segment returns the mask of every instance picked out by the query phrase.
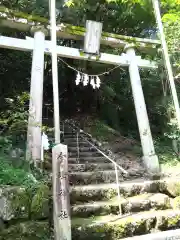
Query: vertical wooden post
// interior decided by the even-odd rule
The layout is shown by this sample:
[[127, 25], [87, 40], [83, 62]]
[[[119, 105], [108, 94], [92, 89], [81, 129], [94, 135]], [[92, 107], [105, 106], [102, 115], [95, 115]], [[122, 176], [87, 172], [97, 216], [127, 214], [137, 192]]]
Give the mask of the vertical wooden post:
[[153, 142], [150, 127], [149, 121], [147, 113], [145, 101], [142, 87], [141, 82], [139, 71], [136, 58], [135, 50], [133, 45], [127, 45], [126, 48], [127, 55], [129, 58], [129, 71], [132, 90], [134, 101], [136, 113], [138, 124], [141, 141], [142, 146], [143, 156], [144, 163], [148, 171], [153, 174], [158, 174], [159, 172], [159, 166], [158, 157], [156, 156]]
[[165, 37], [161, 17], [159, 2], [158, 0], [152, 0], [153, 5], [155, 14], [156, 20], [160, 34], [160, 37], [162, 46], [164, 61], [168, 76], [173, 99], [176, 116], [178, 124], [179, 130], [180, 128], [180, 109], [178, 97], [174, 81], [174, 78], [169, 56], [168, 52], [168, 48]]
[[53, 171], [52, 175], [53, 181], [53, 196], [54, 216], [54, 223], [55, 239], [58, 240], [71, 240], [71, 229], [70, 208], [69, 188], [68, 173], [68, 153], [67, 146], [62, 144], [59, 144], [54, 147], [52, 151], [53, 155], [53, 161], [52, 159], [53, 167]]
[[51, 49], [52, 57], [52, 72], [53, 90], [53, 94], [54, 112], [54, 121], [55, 139], [55, 143], [58, 144], [60, 143], [60, 122], [59, 103], [59, 96], [58, 77], [58, 69], [57, 50], [57, 37], [56, 30], [57, 32], [56, 21], [56, 0], [50, 0], [50, 13], [51, 31], [51, 44], [52, 51]]
[[86, 23], [86, 32], [84, 42], [84, 52], [92, 54], [99, 54], [100, 45], [102, 30], [102, 23], [98, 22], [92, 21], [87, 20]]
[[32, 61], [31, 79], [30, 94], [29, 114], [28, 125], [27, 144], [26, 159], [29, 160], [33, 160], [35, 167], [36, 165], [36, 160], [40, 160], [41, 158], [41, 136], [42, 118], [42, 114], [43, 92], [43, 86], [44, 64], [44, 60], [45, 38], [45, 31], [43, 28], [39, 27], [35, 27], [31, 30], [34, 34], [34, 47]]

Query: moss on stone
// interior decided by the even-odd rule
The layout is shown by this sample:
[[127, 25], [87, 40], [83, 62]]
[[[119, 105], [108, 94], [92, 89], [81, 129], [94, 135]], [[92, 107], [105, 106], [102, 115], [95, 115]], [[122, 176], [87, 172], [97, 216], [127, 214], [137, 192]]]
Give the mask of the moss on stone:
[[160, 230], [165, 230], [167, 225], [167, 218], [165, 216], [161, 216], [157, 219], [156, 228]]
[[157, 228], [162, 231], [166, 230], [175, 229], [180, 227], [180, 215], [178, 214], [173, 214], [169, 216], [162, 216], [158, 218], [157, 224]]
[[180, 216], [171, 216], [173, 217], [169, 217], [167, 223], [167, 229], [175, 228], [176, 226], [176, 228], [180, 226]]
[[27, 193], [25, 188], [13, 187], [5, 186], [7, 187], [3, 187], [2, 192], [0, 199], [0, 216], [3, 220], [8, 221], [14, 219], [28, 218], [29, 216], [29, 209], [31, 200], [30, 199], [28, 194]]
[[116, 196], [117, 196], [117, 190], [112, 188], [106, 189], [101, 188], [99, 189], [90, 189], [83, 188], [79, 190], [78, 190], [75, 188], [74, 187], [71, 191], [71, 196], [70, 201], [71, 199], [71, 204], [74, 204], [78, 202], [99, 201], [97, 200], [108, 200]]
[[95, 228], [93, 226], [91, 227], [86, 227], [78, 228], [78, 229], [74, 227], [72, 229], [72, 235], [73, 239], [84, 240], [97, 240], [102, 239], [107, 240], [112, 239], [111, 236], [111, 229], [107, 226], [109, 225], [104, 224], [103, 226], [99, 226]]
[[28, 218], [29, 216], [29, 212], [31, 200], [28, 194], [25, 189], [19, 188], [14, 194], [11, 201], [11, 206], [15, 214], [15, 218]]
[[151, 208], [158, 210], [170, 209], [171, 207], [171, 203], [170, 199], [171, 200], [167, 195], [159, 193], [155, 194], [153, 194], [152, 197], [149, 198], [149, 199], [151, 203]]
[[112, 228], [111, 226], [110, 235], [111, 235], [111, 239], [118, 239], [122, 238], [126, 236], [126, 232], [127, 230], [126, 226], [121, 225], [119, 226], [115, 226]]
[[[142, 218], [137, 219], [133, 216], [129, 216], [129, 217], [120, 220], [116, 222], [116, 227], [119, 232], [120, 235], [121, 233], [121, 238], [124, 237], [128, 237], [136, 235], [140, 235], [143, 234], [148, 233], [149, 229], [148, 229], [146, 224], [149, 219], [145, 218], [144, 219]], [[113, 222], [109, 224], [113, 229], [114, 227], [114, 226]], [[115, 239], [117, 238], [112, 238]], [[122, 230], [123, 228], [123, 232]]]
[[41, 219], [48, 218], [49, 216], [49, 200], [51, 196], [50, 191], [48, 186], [44, 184], [42, 184], [30, 188], [12, 187], [7, 186], [2, 188], [2, 192], [0, 195], [0, 218], [1, 218], [5, 221], [7, 221], [15, 219], [23, 219], [21, 218], [30, 219], [30, 218], [37, 219]]
[[[73, 222], [73, 231], [77, 238], [82, 240], [89, 239], [103, 239], [114, 240], [134, 236], [150, 233], [152, 231], [175, 229], [180, 227], [180, 215], [179, 211], [166, 210], [164, 211], [149, 211], [137, 214], [132, 215], [127, 217], [122, 217], [108, 215], [108, 216], [91, 218], [87, 219], [82, 218], [77, 220], [75, 225]], [[105, 235], [102, 234], [105, 233]]]
[[90, 205], [76, 205], [72, 207], [72, 216], [85, 217], [89, 217], [94, 215], [97, 216], [102, 216], [110, 214], [117, 214], [119, 210], [119, 206], [118, 203], [113, 203], [109, 202], [108, 204], [108, 202], [103, 204], [97, 205], [94, 204]]
[[[90, 188], [83, 186], [82, 188], [78, 187], [79, 188], [73, 187], [71, 190], [71, 204], [75, 204], [77, 202], [102, 201], [105, 201], [117, 196], [117, 191], [116, 187], [112, 187], [106, 188], [102, 187], [96, 188]], [[130, 197], [140, 195], [144, 193], [152, 193], [165, 192], [166, 187], [165, 184], [158, 181], [152, 182], [148, 181], [143, 183], [142, 182], [134, 184], [120, 184], [120, 190], [121, 196], [126, 197]]]
[[134, 219], [133, 217], [129, 217], [127, 218], [118, 220], [115, 222], [109, 222], [101, 224], [85, 226], [84, 224], [82, 227], [73, 226], [73, 233], [76, 238], [79, 239], [83, 240], [88, 239], [104, 239], [111, 240], [120, 239], [125, 237], [129, 237], [135, 235], [139, 235], [147, 233], [148, 231], [146, 224], [146, 219]]
[[177, 197], [172, 200], [172, 208], [175, 209], [180, 209], [180, 196]]
[[64, 24], [64, 23], [59, 26], [61, 30], [61, 31], [71, 34], [81, 36], [83, 37], [85, 34], [85, 29], [81, 27], [77, 26], [75, 26], [68, 24]]
[[[170, 209], [171, 207], [170, 203], [170, 199], [167, 195], [159, 193], [160, 194], [155, 194], [151, 193], [153, 194], [143, 194], [125, 199], [121, 197], [121, 203], [122, 213], [125, 214], [134, 212], [134, 213], [138, 212], [145, 211], [152, 209], [159, 210]], [[92, 202], [85, 204], [87, 203], [72, 206], [72, 216], [84, 217], [97, 216], [102, 216], [110, 214], [118, 214], [119, 210], [119, 204], [117, 196], [116, 197], [108, 201], [95, 202], [91, 203]]]
[[50, 192], [49, 187], [43, 184], [41, 184], [37, 189], [36, 194], [33, 196], [31, 206], [31, 218], [35, 219], [39, 219], [46, 218], [49, 216], [49, 204]]
[[[7, 17], [12, 17], [23, 18], [27, 20], [32, 21], [43, 23], [47, 23], [49, 22], [48, 19], [35, 15], [27, 14], [26, 13], [15, 10], [10, 9], [3, 6], [0, 6], [0, 12], [3, 13], [7, 14]], [[5, 19], [5, 16], [4, 17]]]
[[180, 182], [167, 182], [166, 185], [166, 189], [169, 194], [174, 197], [180, 196]]
[[79, 51], [81, 57], [82, 55], [82, 57], [86, 55], [85, 54], [83, 51]]
[[50, 239], [49, 230], [49, 226], [47, 222], [40, 222], [33, 221], [29, 222], [26, 222], [17, 224], [12, 226], [7, 229], [4, 229], [0, 234], [0, 239], [3, 240], [21, 240], [19, 239], [28, 240], [48, 240]]

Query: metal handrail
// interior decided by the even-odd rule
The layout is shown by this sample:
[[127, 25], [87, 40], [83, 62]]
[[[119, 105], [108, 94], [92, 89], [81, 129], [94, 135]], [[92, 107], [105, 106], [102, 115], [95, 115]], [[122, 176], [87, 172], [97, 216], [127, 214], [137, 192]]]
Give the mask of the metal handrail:
[[68, 124], [71, 128], [77, 132], [76, 136], [77, 144], [77, 148], [78, 162], [79, 160], [79, 135], [82, 138], [94, 148], [107, 159], [114, 164], [116, 179], [117, 192], [118, 200], [119, 214], [122, 215], [121, 198], [120, 193], [119, 182], [118, 169], [119, 167], [119, 170], [126, 174], [128, 174], [128, 172], [120, 166], [117, 163], [104, 153], [97, 147], [92, 143], [86, 139], [86, 138], [81, 135], [78, 134], [80, 133], [84, 133], [85, 135], [89, 135], [88, 134], [87, 132], [86, 134], [83, 130], [79, 129], [81, 131], [77, 131], [77, 129], [73, 127], [68, 123]]
[[117, 169], [118, 167], [120, 171], [121, 170], [124, 174], [128, 174], [128, 172], [120, 166], [113, 160], [108, 156], [104, 153], [97, 147], [85, 138], [83, 136], [79, 136], [81, 137], [87, 142], [100, 153], [106, 158], [110, 161], [115, 165], [116, 165]]
[[[120, 171], [121, 170], [124, 174], [128, 174], [128, 172], [120, 166], [113, 160], [108, 156], [104, 153], [97, 147], [92, 143], [89, 141], [84, 137], [80, 135], [81, 139], [82, 138], [87, 142], [100, 153], [106, 158], [110, 161], [117, 166], [117, 169], [118, 167]], [[79, 132], [84, 134], [88, 136], [89, 136], [89, 134], [85, 132], [81, 129], [79, 129]], [[77, 130], [68, 123], [69, 126], [78, 133], [78, 132]], [[80, 134], [76, 135], [78, 136]]]

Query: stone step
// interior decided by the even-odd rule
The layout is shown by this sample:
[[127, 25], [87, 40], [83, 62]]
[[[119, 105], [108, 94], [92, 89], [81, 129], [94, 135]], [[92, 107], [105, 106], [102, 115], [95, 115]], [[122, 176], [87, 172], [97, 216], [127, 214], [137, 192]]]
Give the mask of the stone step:
[[[115, 171], [115, 169], [114, 164], [110, 162], [111, 163], [94, 163], [88, 162], [90, 163], [82, 164], [68, 164], [69, 173], [70, 172], [91, 172], [111, 170]], [[137, 169], [136, 170], [130, 169], [128, 169], [127, 174], [122, 174], [126, 179], [134, 176], [139, 177], [145, 177], [147, 174], [146, 175], [145, 170], [141, 170]], [[124, 169], [126, 170], [125, 167]]]
[[[86, 185], [90, 184], [107, 183], [113, 183], [117, 180], [116, 179], [115, 171], [111, 170], [107, 170], [105, 171], [87, 172], [74, 172], [69, 174], [69, 181], [71, 185]], [[123, 177], [121, 174], [121, 172], [118, 172], [119, 177], [119, 181], [123, 181]]]
[[[102, 164], [101, 163], [97, 164], [91, 163], [87, 163], [89, 164], [70, 164], [69, 163], [68, 168], [70, 175], [69, 180], [71, 184], [74, 184], [74, 181], [75, 183], [77, 178], [78, 183], [82, 183], [82, 181], [85, 182], [82, 184], [90, 184], [89, 180], [87, 178], [93, 179], [93, 184], [94, 182], [94, 181], [101, 182], [99, 179], [100, 173], [104, 175], [105, 176], [101, 178], [106, 182], [106, 173], [107, 175], [109, 171], [112, 176], [111, 178], [113, 183], [114, 181], [115, 183], [115, 173], [111, 173], [114, 172], [115, 172], [114, 165], [110, 163], [106, 163]], [[119, 176], [120, 174], [119, 180], [120, 182], [124, 180], [131, 179], [136, 179], [139, 177], [140, 179], [140, 177], [144, 179], [145, 174], [144, 176], [143, 172], [131, 170], [128, 170], [128, 174], [125, 174], [120, 171], [119, 172]], [[44, 164], [44, 168], [47, 170], [52, 170], [52, 163], [47, 161]], [[84, 180], [83, 180], [80, 179], [84, 178]], [[83, 176], [78, 176], [81, 175]]]
[[[77, 138], [77, 132], [72, 132], [74, 131], [69, 132], [71, 131], [67, 132], [65, 130], [64, 135], [65, 136], [68, 138]], [[80, 133], [79, 135], [78, 133], [78, 137], [81, 137]]]
[[[79, 152], [79, 156], [82, 157], [97, 157], [102, 156], [102, 154], [98, 152], [86, 151], [88, 152]], [[77, 152], [70, 152], [68, 153], [69, 157], [77, 157]]]
[[[62, 137], [64, 141], [71, 142], [76, 142], [77, 141], [77, 137], [75, 135], [71, 134], [63, 134], [63, 131], [61, 134], [61, 139]], [[48, 139], [52, 141], [54, 141], [54, 133], [50, 134], [48, 134]], [[79, 138], [79, 141], [82, 141], [82, 138]]]
[[68, 162], [71, 163], [78, 163], [78, 162], [83, 164], [91, 162], [96, 163], [110, 163], [110, 161], [106, 158], [102, 156], [98, 156], [94, 157], [90, 156], [84, 157], [80, 157], [77, 161], [77, 158], [75, 157], [70, 157], [69, 155]]
[[[84, 162], [81, 158], [80, 162], [82, 163], [77, 163], [79, 161], [75, 158], [71, 159], [72, 158], [68, 159], [69, 165], [68, 163], [68, 168], [69, 172], [83, 172], [92, 171], [96, 171], [101, 170], [99, 171], [108, 170], [114, 170], [114, 164], [112, 164], [109, 160], [108, 163], [94, 162], [89, 162], [83, 163]], [[44, 162], [45, 169], [51, 169], [52, 167], [52, 159], [50, 158], [49, 160]]]
[[[65, 142], [71, 143], [72, 142], [76, 142], [77, 140], [76, 136], [72, 137], [68, 136], [65, 136], [64, 139]], [[83, 141], [83, 139], [79, 137], [79, 141]]]
[[[83, 185], [75, 186], [71, 187], [71, 201], [74, 205], [77, 202], [81, 202], [81, 203], [85, 202], [98, 201], [106, 201], [112, 199], [112, 198], [117, 196], [117, 184], [113, 183], [109, 184], [101, 184]], [[168, 179], [164, 179], [156, 181], [150, 180], [146, 180], [139, 178], [138, 178], [131, 181], [126, 181], [119, 183], [119, 187], [121, 195], [122, 196], [126, 197], [130, 197], [145, 193], [155, 193], [164, 192], [168, 192], [171, 190], [167, 190], [167, 185], [171, 184], [171, 183]], [[175, 180], [174, 178], [174, 184], [177, 184], [175, 183], [179, 181], [179, 179]], [[171, 185], [173, 186], [170, 189], [174, 188], [175, 185]], [[173, 184], [173, 180], [172, 183]]]
[[[171, 207], [171, 198], [164, 194], [159, 193], [155, 194], [148, 193], [146, 194], [142, 194], [138, 196], [127, 198], [125, 198], [121, 197], [121, 201], [120, 202], [123, 215], [124, 214], [135, 212], [146, 211], [152, 209], [159, 210], [170, 209]], [[114, 198], [109, 201], [105, 201], [93, 202], [83, 204], [75, 205], [71, 207], [72, 216], [83, 217], [97, 216], [101, 216], [111, 214], [119, 214], [119, 202], [117, 197]]]
[[63, 130], [64, 128], [65, 133], [72, 133], [74, 131], [72, 129], [62, 125], [61, 127], [60, 125], [60, 129]]
[[[112, 183], [116, 182], [116, 174], [115, 170], [102, 170], [104, 171], [84, 172], [73, 172], [69, 174], [69, 181], [71, 185], [86, 185], [90, 184], [107, 183]], [[126, 176], [121, 172], [123, 171], [118, 170], [119, 183], [125, 180], [131, 178], [129, 179], [137, 178], [137, 175]]]
[[[72, 239], [81, 240], [116, 240], [120, 239], [127, 240], [171, 240], [180, 239], [180, 230], [176, 218], [172, 224], [170, 219], [174, 219], [175, 218], [168, 217], [166, 212], [165, 217], [164, 215], [152, 217], [148, 220], [147, 218], [143, 219], [141, 224], [139, 218], [135, 222], [135, 215], [132, 215], [133, 219], [132, 224], [130, 222], [130, 217], [127, 216], [117, 222], [118, 220], [106, 224], [101, 224], [97, 226], [91, 226], [91, 223], [97, 222], [103, 219], [107, 220], [111, 216], [97, 218], [83, 219], [84, 226], [82, 229], [80, 226], [82, 219], [74, 218], [72, 222]], [[47, 220], [38, 220], [34, 221], [30, 220], [23, 221], [17, 221], [12, 225], [8, 226], [7, 228], [2, 226], [0, 237], [1, 240], [23, 240], [54, 239], [54, 236], [50, 235], [49, 224], [51, 223]], [[164, 227], [162, 226], [161, 219], [168, 228], [173, 230], [164, 231]], [[175, 212], [174, 216], [179, 217], [179, 213]], [[127, 238], [125, 238], [127, 233]], [[168, 213], [171, 214], [171, 212]]]
[[175, 229], [177, 230], [173, 230], [163, 231], [161, 232], [155, 231], [155, 233], [152, 233], [144, 235], [132, 237], [126, 238], [122, 240], [146, 240], [144, 239], [149, 240], [171, 240], [180, 239], [180, 229]]
[[[64, 143], [68, 145], [68, 149], [70, 147], [76, 147], [77, 149], [77, 142], [76, 141], [70, 142], [69, 142], [65, 140]], [[80, 147], [91, 147], [91, 146], [88, 142], [84, 141], [80, 141], [79, 144]]]
[[152, 232], [158, 231], [162, 231], [179, 228], [180, 224], [180, 210], [175, 211], [170, 209], [171, 210], [155, 210], [143, 212], [138, 213], [127, 216], [118, 216], [110, 215], [97, 217], [87, 218], [75, 218], [72, 220], [73, 238], [74, 239], [88, 240], [93, 239], [97, 240], [101, 239], [105, 239], [112, 240], [122, 239], [126, 237], [138, 236]]
[[[64, 132], [64, 138], [66, 139], [73, 138], [77, 139], [77, 134], [73, 132]], [[78, 137], [79, 139], [79, 136]]]
[[69, 163], [68, 168], [70, 172], [75, 172], [77, 171], [82, 172], [91, 171], [106, 170], [114, 170], [114, 164], [110, 163], [95, 163], [89, 162], [85, 164], [70, 164]]
[[[90, 146], [86, 147], [81, 147], [80, 145], [79, 150], [79, 152], [96, 152], [98, 151], [94, 148]], [[69, 144], [68, 146], [68, 151], [72, 153], [75, 152], [76, 153], [78, 149], [76, 148], [78, 147], [69, 147]]]

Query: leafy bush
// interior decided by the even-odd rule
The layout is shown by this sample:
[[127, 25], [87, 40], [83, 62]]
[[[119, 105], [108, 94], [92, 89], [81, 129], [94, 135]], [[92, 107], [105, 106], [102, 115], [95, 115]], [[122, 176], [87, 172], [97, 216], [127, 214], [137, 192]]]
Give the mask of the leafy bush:
[[[8, 144], [8, 141], [12, 141], [12, 143], [16, 144], [25, 140], [27, 129], [28, 112], [26, 108], [26, 102], [27, 102], [29, 98], [29, 94], [25, 92], [20, 95], [15, 97], [14, 99], [6, 98], [6, 110], [2, 112], [1, 111], [0, 126], [2, 130], [1, 134], [6, 137], [4, 138], [6, 143]], [[1, 146], [1, 142], [0, 140], [0, 144]]]
[[35, 179], [30, 172], [25, 171], [24, 169], [12, 167], [14, 166], [11, 164], [9, 159], [5, 156], [1, 156], [0, 159], [0, 184], [5, 185], [16, 185], [21, 186], [19, 185], [25, 186], [29, 186], [33, 185], [36, 181]]
[[0, 136], [0, 152], [5, 152], [9, 150], [12, 146], [12, 141], [7, 137]]
[[110, 141], [113, 137], [114, 133], [115, 135], [115, 130], [110, 127], [102, 121], [96, 119], [94, 120], [90, 123], [88, 123], [88, 126], [85, 126], [85, 131], [90, 132], [92, 135], [94, 137], [101, 141]]

